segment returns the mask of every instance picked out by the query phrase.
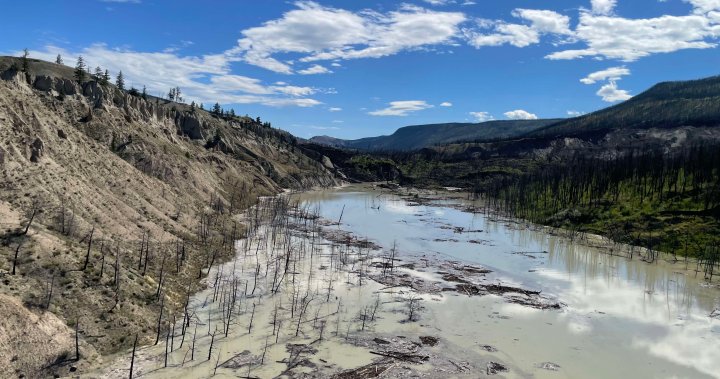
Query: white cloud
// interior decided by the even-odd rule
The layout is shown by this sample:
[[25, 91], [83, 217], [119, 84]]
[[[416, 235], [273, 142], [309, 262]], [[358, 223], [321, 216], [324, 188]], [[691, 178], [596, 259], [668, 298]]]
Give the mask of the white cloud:
[[492, 120], [494, 120], [494, 117], [488, 112], [469, 112], [470, 115], [478, 122], [484, 122]]
[[601, 87], [597, 94], [599, 96], [601, 96], [603, 101], [610, 102], [614, 102], [627, 100], [633, 97], [625, 90], [618, 89], [617, 85], [615, 81], [609, 81], [611, 82]]
[[442, 107], [451, 107], [454, 105], [450, 102], [449, 102], [445, 101], [447, 102], [443, 102], [439, 105]]
[[243, 38], [238, 41], [238, 46], [226, 53], [231, 57], [276, 72], [290, 74], [293, 70], [290, 63], [281, 61], [274, 56], [278, 54], [296, 54], [301, 62], [366, 58], [376, 58], [396, 54], [402, 51], [435, 45], [450, 44], [459, 33], [459, 25], [466, 20], [465, 14], [458, 12], [441, 12], [405, 4], [397, 10], [384, 13], [368, 10], [354, 12], [337, 8], [322, 6], [312, 1], [299, 1], [294, 4], [297, 8], [286, 13], [279, 19], [269, 21], [260, 26], [247, 29], [242, 32]]
[[620, 17], [614, 14], [617, 0], [591, 0], [592, 10], [580, 8], [577, 26], [573, 30], [568, 16], [550, 10], [516, 9], [511, 14], [523, 23], [511, 23], [510, 21], [478, 19], [475, 26], [464, 26], [463, 34], [468, 44], [475, 47], [510, 45], [518, 47], [525, 47], [540, 43], [543, 36], [552, 36], [556, 38], [553, 45], [564, 45], [578, 42], [584, 45], [579, 48], [556, 51], [546, 56], [546, 58], [556, 60], [576, 59], [586, 57], [594, 57], [598, 59], [615, 59], [629, 62], [654, 54], [669, 53], [685, 49], [706, 49], [716, 47], [720, 32], [720, 0], [683, 0], [694, 8], [688, 15], [662, 15], [657, 17], [636, 19]]
[[720, 10], [720, 0], [683, 0], [684, 2], [689, 3], [694, 7], [694, 12], [700, 14], [705, 13], [716, 10]]
[[567, 113], [568, 116], [573, 117], [577, 117], [581, 116], [585, 114], [585, 112], [573, 110], [568, 110]]
[[368, 114], [376, 116], [406, 116], [410, 113], [434, 107], [425, 101], [413, 100], [411, 101], [398, 101], [390, 102], [387, 108], [370, 112]]
[[485, 46], [498, 46], [508, 44], [518, 47], [526, 47], [540, 42], [540, 37], [545, 34], [551, 34], [568, 38], [573, 34], [570, 28], [570, 18], [553, 11], [545, 10], [515, 9], [512, 13], [514, 17], [520, 18], [530, 24], [514, 24], [503, 21], [477, 20], [477, 25], [480, 30], [487, 29], [492, 29], [491, 33], [484, 32], [471, 28], [467, 28], [463, 30], [468, 43], [477, 48]]
[[455, 2], [452, 0], [422, 0], [425, 2], [432, 5], [439, 6], [446, 5]]
[[342, 111], [342, 108], [338, 107], [332, 107], [328, 109], [331, 112], [337, 112]]
[[548, 55], [547, 58], [556, 60], [589, 57], [616, 59], [629, 62], [654, 54], [663, 53], [669, 53], [685, 49], [704, 49], [716, 47], [716, 40], [720, 35], [720, 19], [715, 19], [710, 15], [695, 13], [683, 16], [664, 15], [656, 18], [640, 19], [630, 19], [614, 16], [600, 16], [586, 12], [581, 12], [578, 26], [575, 31], [575, 38], [585, 44], [586, 48], [559, 51]]
[[620, 80], [624, 76], [630, 75], [630, 70], [623, 66], [619, 67], [612, 67], [605, 70], [595, 72], [590, 74], [586, 77], [580, 80], [582, 83], [590, 85], [595, 83], [599, 81], [603, 81], [607, 80], [614, 81]]
[[528, 112], [524, 110], [516, 110], [512, 111], [508, 111], [503, 114], [509, 119], [514, 120], [534, 120], [538, 119], [538, 116], [534, 114]]
[[332, 71], [323, 66], [317, 64], [305, 69], [298, 71], [299, 74], [304, 75], [324, 74], [328, 73], [332, 73]]
[[512, 12], [514, 16], [530, 22], [533, 29], [541, 33], [566, 34], [568, 35], [573, 33], [570, 29], [570, 18], [553, 11], [545, 10], [517, 9]]
[[337, 130], [341, 129], [339, 127], [331, 126], [330, 127], [324, 126], [310, 126], [310, 128], [318, 130]]
[[127, 85], [139, 88], [145, 85], [150, 94], [164, 96], [170, 88], [179, 86], [187, 100], [206, 103], [237, 104], [247, 104], [252, 103], [273, 106], [290, 106], [309, 107], [321, 104], [318, 100], [304, 97], [319, 92], [312, 87], [298, 87], [285, 84], [265, 85], [261, 80], [232, 74], [229, 65], [229, 61], [225, 55], [180, 56], [173, 52], [142, 52], [125, 49], [112, 49], [102, 44], [96, 44], [78, 51], [69, 51], [60, 47], [47, 46], [41, 50], [30, 52], [31, 56], [53, 62], [59, 53], [63, 56], [68, 65], [73, 65], [78, 56], [82, 55], [91, 69], [97, 66], [107, 69], [114, 75], [122, 69]]
[[591, 0], [592, 9], [593, 13], [601, 15], [607, 15], [612, 13], [616, 5], [617, 0]]

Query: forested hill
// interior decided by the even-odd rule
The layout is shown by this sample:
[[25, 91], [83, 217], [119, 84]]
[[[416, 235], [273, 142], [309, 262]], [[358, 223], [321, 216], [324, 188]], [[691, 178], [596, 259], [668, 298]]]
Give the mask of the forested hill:
[[372, 137], [355, 140], [344, 140], [325, 136], [313, 137], [310, 142], [337, 147], [361, 150], [369, 150], [406, 151], [419, 149], [431, 146], [461, 141], [492, 140], [516, 137], [546, 126], [557, 123], [559, 119], [548, 119], [546, 120], [513, 120], [491, 121], [480, 123], [448, 123], [407, 126], [399, 129], [391, 135], [387, 136]]
[[623, 128], [630, 129], [668, 128], [684, 126], [720, 126], [720, 75], [698, 80], [659, 83], [648, 90], [620, 104], [583, 116], [566, 120], [532, 131], [527, 135], [548, 137], [561, 136], [578, 136], [584, 133]]

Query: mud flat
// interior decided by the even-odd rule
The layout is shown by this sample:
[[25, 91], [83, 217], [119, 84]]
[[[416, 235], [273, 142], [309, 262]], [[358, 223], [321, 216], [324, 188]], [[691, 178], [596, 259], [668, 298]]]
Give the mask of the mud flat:
[[[159, 331], [157, 345], [138, 348], [133, 359], [131, 351], [121, 355], [109, 366], [95, 373], [91, 377], [127, 377], [132, 363], [134, 377], [158, 378], [167, 377], [196, 378], [213, 376], [224, 377], [331, 377], [346, 378], [387, 377], [444, 377], [448, 375], [475, 377], [478, 372], [507, 373], [513, 365], [493, 355], [487, 350], [467, 351], [447, 337], [427, 310], [445, 302], [449, 293], [463, 297], [494, 295], [505, 301], [539, 309], [558, 309], [560, 305], [542, 297], [539, 292], [488, 281], [485, 276], [490, 270], [453, 261], [400, 256], [399, 249], [385, 249], [375, 243], [339, 228], [338, 223], [320, 217], [306, 208], [288, 207], [285, 215], [270, 215], [266, 210], [262, 221], [246, 220], [251, 230], [251, 237], [237, 242], [238, 257], [233, 261], [216, 267], [208, 277], [208, 288], [189, 299], [186, 315], [174, 319], [174, 328]], [[260, 206], [273, 207], [272, 201]]]
[[[178, 317], [172, 330], [161, 330], [157, 345], [139, 348], [134, 359], [134, 377], [167, 378], [245, 377], [252, 378], [294, 377], [311, 378], [502, 377], [507, 378], [718, 377], [720, 353], [706, 347], [720, 343], [719, 296], [714, 284], [698, 280], [680, 265], [650, 264], [609, 254], [605, 251], [511, 221], [492, 219], [438, 199], [422, 204], [378, 191], [352, 187], [297, 195], [263, 203], [264, 210], [245, 220], [251, 232], [248, 238], [237, 242], [237, 259], [212, 269], [206, 290], [189, 299], [187, 316]], [[92, 377], [128, 377], [131, 355], [128, 351]]]

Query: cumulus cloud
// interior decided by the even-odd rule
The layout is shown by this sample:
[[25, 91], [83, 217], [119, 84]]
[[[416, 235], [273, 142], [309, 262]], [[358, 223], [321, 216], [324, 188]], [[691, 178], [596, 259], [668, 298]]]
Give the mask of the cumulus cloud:
[[300, 70], [298, 72], [299, 74], [304, 75], [324, 74], [328, 73], [332, 73], [332, 71], [321, 65], [316, 64], [306, 69]]
[[[485, 46], [498, 46], [508, 44], [518, 47], [525, 47], [540, 42], [540, 37], [544, 34], [551, 34], [568, 37], [572, 35], [570, 28], [570, 18], [553, 11], [545, 10], [516, 9], [511, 13], [516, 17], [526, 22], [526, 24], [514, 24], [503, 21], [477, 20], [477, 25], [480, 31], [475, 28], [467, 28], [463, 30], [469, 44], [477, 48]], [[486, 32], [489, 28], [492, 32]]]
[[342, 111], [342, 108], [338, 107], [332, 107], [328, 109], [331, 112], [337, 112]]
[[524, 110], [516, 110], [512, 111], [508, 111], [503, 114], [509, 119], [514, 120], [534, 120], [538, 119], [538, 116], [534, 114], [528, 112]]
[[696, 8], [693, 14], [682, 16], [663, 15], [659, 17], [643, 19], [631, 19], [614, 16], [597, 15], [587, 12], [581, 12], [578, 25], [575, 31], [575, 38], [585, 44], [585, 48], [558, 51], [548, 55], [547, 58], [557, 60], [575, 59], [585, 57], [594, 57], [610, 59], [616, 59], [629, 62], [654, 54], [663, 53], [669, 53], [685, 49], [702, 49], [713, 48], [717, 46], [715, 41], [720, 35], [720, 18], [715, 18], [708, 14], [696, 13], [700, 8]]
[[439, 105], [442, 107], [451, 107], [454, 105], [450, 102], [443, 102]]
[[619, 67], [612, 67], [605, 70], [595, 72], [590, 74], [586, 77], [580, 80], [582, 83], [590, 85], [595, 83], [599, 81], [609, 80], [614, 81], [620, 80], [624, 76], [630, 75], [630, 70], [623, 66]]
[[110, 70], [114, 74], [121, 70], [125, 76], [127, 85], [139, 88], [146, 86], [150, 94], [164, 95], [170, 88], [179, 86], [188, 100], [207, 103], [236, 104], [247, 104], [252, 103], [273, 106], [292, 106], [309, 107], [321, 104], [320, 101], [306, 97], [318, 92], [316, 88], [293, 86], [281, 82], [274, 85], [267, 85], [258, 79], [232, 74], [228, 60], [224, 54], [197, 56], [181, 56], [169, 51], [155, 52], [143, 52], [125, 49], [113, 49], [103, 44], [96, 44], [76, 52], [53, 46], [47, 46], [40, 50], [30, 52], [31, 56], [52, 62], [59, 53], [70, 65], [81, 54], [91, 69], [97, 66]]
[[609, 81], [611, 82], [603, 86], [598, 90], [597, 95], [601, 97], [603, 101], [609, 102], [613, 102], [624, 101], [632, 98], [628, 91], [619, 89], [615, 81]]
[[601, 15], [607, 15], [613, 12], [617, 2], [617, 0], [591, 0], [592, 9], [593, 13]]
[[685, 49], [706, 49], [716, 47], [720, 32], [720, 0], [682, 0], [694, 7], [688, 15], [663, 15], [652, 18], [625, 18], [615, 14], [616, 0], [591, 0], [592, 10], [580, 8], [577, 26], [573, 29], [570, 22], [570, 17], [551, 10], [515, 9], [511, 14], [521, 22], [512, 22], [505, 20], [475, 20], [475, 25], [464, 25], [463, 34], [468, 44], [477, 47], [509, 45], [522, 48], [540, 43], [543, 36], [550, 36], [555, 38], [553, 45], [582, 44], [581, 48], [561, 50], [550, 54], [545, 57], [554, 60], [565, 60], [592, 57], [599, 59], [613, 59], [630, 62], [654, 54], [669, 53]]
[[415, 100], [409, 101], [394, 101], [389, 103], [389, 107], [379, 110], [369, 112], [370, 115], [379, 116], [406, 116], [410, 113], [434, 107], [425, 101]]
[[478, 122], [484, 122], [489, 121], [494, 119], [494, 117], [488, 112], [469, 112], [470, 115]]
[[228, 55], [246, 62], [275, 72], [289, 74], [295, 72], [289, 62], [278, 59], [276, 54], [295, 54], [300, 62], [369, 58], [377, 58], [396, 54], [403, 51], [424, 47], [452, 43], [459, 32], [459, 25], [465, 21], [466, 17], [463, 13], [435, 11], [412, 5], [402, 5], [398, 10], [382, 13], [370, 10], [364, 10], [356, 12], [322, 5], [311, 1], [299, 1], [294, 4], [298, 8], [287, 12], [281, 18], [269, 21], [260, 26], [247, 29], [243, 31], [237, 47], [228, 51]]

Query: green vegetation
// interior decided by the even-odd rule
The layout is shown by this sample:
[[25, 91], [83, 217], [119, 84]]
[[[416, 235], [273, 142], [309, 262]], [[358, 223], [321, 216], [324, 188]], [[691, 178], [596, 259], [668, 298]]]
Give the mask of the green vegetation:
[[517, 176], [499, 176], [475, 189], [498, 209], [541, 224], [606, 235], [615, 240], [673, 254], [701, 257], [714, 250], [720, 234], [720, 152], [717, 145], [688, 147], [672, 154], [657, 152], [633, 153], [613, 159], [586, 158], [581, 154], [569, 160], [544, 165], [537, 169]]

